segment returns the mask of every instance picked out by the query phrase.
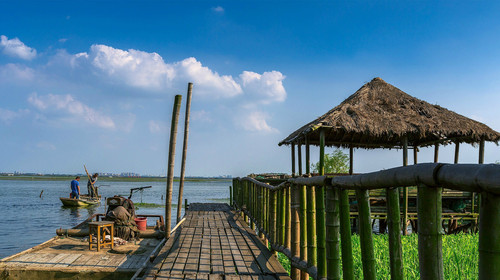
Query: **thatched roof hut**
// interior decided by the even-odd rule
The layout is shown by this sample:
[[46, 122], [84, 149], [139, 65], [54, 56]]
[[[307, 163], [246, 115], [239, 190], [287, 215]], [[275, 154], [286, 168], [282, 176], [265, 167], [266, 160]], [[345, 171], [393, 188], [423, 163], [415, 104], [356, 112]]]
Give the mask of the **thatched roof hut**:
[[366, 84], [339, 105], [320, 117], [300, 128], [281, 141], [279, 145], [301, 144], [305, 142], [306, 136], [310, 145], [319, 145], [320, 138], [319, 133], [321, 127], [325, 132], [325, 144], [329, 146], [371, 148], [398, 148], [403, 147], [403, 139], [407, 139], [408, 146], [418, 147], [451, 142], [475, 144], [484, 141], [489, 141], [497, 143], [500, 139], [500, 134], [486, 125], [458, 114], [440, 106], [431, 104], [411, 96], [379, 78], [375, 78]]

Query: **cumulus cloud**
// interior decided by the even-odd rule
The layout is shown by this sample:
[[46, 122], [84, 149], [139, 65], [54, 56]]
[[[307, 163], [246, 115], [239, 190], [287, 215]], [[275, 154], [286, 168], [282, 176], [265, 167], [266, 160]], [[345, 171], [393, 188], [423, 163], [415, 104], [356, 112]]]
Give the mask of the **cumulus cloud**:
[[13, 120], [23, 116], [24, 115], [28, 114], [30, 112], [27, 110], [23, 110], [13, 111], [6, 109], [4, 109], [0, 108], [0, 121], [1, 121], [6, 124], [10, 124]]
[[236, 121], [239, 126], [248, 131], [259, 132], [277, 132], [277, 129], [270, 126], [267, 122], [267, 120], [269, 117], [267, 113], [256, 111], [247, 114], [239, 117]]
[[100, 113], [79, 101], [69, 94], [65, 95], [58, 95], [50, 94], [43, 96], [38, 96], [35, 92], [28, 98], [28, 102], [42, 113], [53, 114], [55, 115], [62, 114], [61, 119], [76, 121], [80, 121], [83, 120], [90, 124], [103, 128], [115, 128], [115, 122], [109, 117]]
[[0, 49], [1, 47], [3, 53], [10, 56], [20, 58], [26, 60], [30, 60], [36, 57], [36, 50], [32, 48], [27, 46], [17, 38], [12, 39], [8, 39], [5, 35], [1, 35], [0, 38]]
[[286, 98], [286, 92], [282, 82], [286, 78], [282, 73], [277, 71], [265, 72], [261, 74], [249, 71], [244, 71], [240, 74], [240, 78], [242, 82], [245, 93], [258, 97], [259, 102], [263, 104], [268, 104], [272, 102], [283, 102]]
[[35, 71], [31, 68], [24, 65], [14, 64], [8, 63], [10, 64], [2, 65], [0, 67], [0, 80], [8, 82], [11, 81], [19, 80], [24, 82], [25, 81], [29, 81], [34, 79], [35, 75]]

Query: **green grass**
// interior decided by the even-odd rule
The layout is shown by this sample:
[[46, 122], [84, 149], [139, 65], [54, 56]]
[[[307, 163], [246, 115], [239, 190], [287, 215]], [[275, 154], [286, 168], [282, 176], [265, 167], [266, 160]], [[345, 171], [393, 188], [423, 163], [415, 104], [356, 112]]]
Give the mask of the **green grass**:
[[[445, 279], [478, 279], [478, 234], [459, 234], [457, 235], [443, 235], [443, 263], [445, 275]], [[402, 236], [404, 271], [405, 279], [420, 279], [418, 261], [418, 236], [414, 234], [409, 236]], [[390, 279], [388, 239], [388, 235], [373, 235], [377, 274], [377, 279]], [[355, 279], [363, 279], [360, 243], [358, 234], [352, 236], [355, 275]], [[278, 260], [290, 274], [290, 264], [288, 258], [278, 252]]]

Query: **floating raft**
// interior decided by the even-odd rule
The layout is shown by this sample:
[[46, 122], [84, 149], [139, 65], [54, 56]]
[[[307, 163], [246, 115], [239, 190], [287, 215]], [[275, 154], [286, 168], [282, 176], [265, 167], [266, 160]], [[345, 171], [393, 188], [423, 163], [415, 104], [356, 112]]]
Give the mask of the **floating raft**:
[[260, 239], [239, 216], [232, 211], [227, 204], [198, 204], [192, 203], [186, 213], [184, 223], [175, 230], [155, 259], [145, 270], [143, 278], [148, 280], [159, 279], [174, 279], [178, 280], [191, 279], [204, 279], [208, 280], [217, 279], [242, 279], [246, 280], [269, 279], [291, 279], [285, 270]]
[[[89, 241], [84, 237], [72, 237], [56, 236], [48, 241], [22, 252], [0, 260], [0, 279], [123, 279], [129, 279], [148, 261], [150, 256], [156, 249], [156, 253], [160, 248], [161, 240], [154, 238], [145, 238], [135, 242], [131, 241], [124, 245], [114, 247], [114, 249], [102, 248], [98, 253], [96, 249], [89, 250]], [[140, 234], [154, 233], [154, 229], [148, 229]]]

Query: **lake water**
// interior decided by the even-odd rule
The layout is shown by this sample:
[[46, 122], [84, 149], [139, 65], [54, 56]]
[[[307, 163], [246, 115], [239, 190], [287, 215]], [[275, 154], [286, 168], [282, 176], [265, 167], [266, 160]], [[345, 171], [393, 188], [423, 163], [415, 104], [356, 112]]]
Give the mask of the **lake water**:
[[[59, 197], [69, 197], [70, 190], [69, 181], [30, 181], [0, 180], [0, 259], [32, 247], [49, 239], [56, 235], [56, 228], [72, 228], [95, 213], [104, 213], [104, 197], [111, 197], [117, 194], [128, 197], [131, 188], [146, 186], [152, 186], [152, 188], [146, 189], [142, 192], [135, 192], [131, 198], [134, 203], [144, 202], [149, 203], [164, 204], [166, 182], [111, 182], [99, 181], [103, 186], [99, 187], [99, 192], [103, 198], [101, 206], [86, 208], [69, 208], [63, 207]], [[197, 202], [204, 203], [229, 201], [229, 186], [233, 183], [229, 180], [213, 180], [215, 181], [192, 182], [185, 182], [183, 198], [188, 199], [188, 203]], [[140, 208], [135, 211], [139, 214], [155, 214], [164, 215], [164, 208]], [[177, 204], [178, 182], [174, 182], [174, 187], [172, 203]], [[175, 224], [177, 207], [172, 207], [172, 228]], [[82, 179], [80, 183], [83, 187], [80, 192], [87, 193], [86, 180]], [[43, 189], [43, 193], [40, 199], [40, 194]]]

